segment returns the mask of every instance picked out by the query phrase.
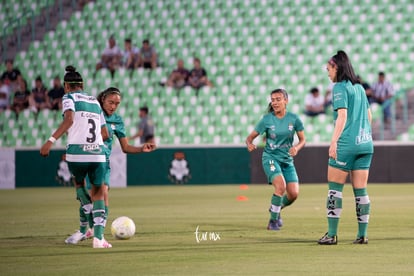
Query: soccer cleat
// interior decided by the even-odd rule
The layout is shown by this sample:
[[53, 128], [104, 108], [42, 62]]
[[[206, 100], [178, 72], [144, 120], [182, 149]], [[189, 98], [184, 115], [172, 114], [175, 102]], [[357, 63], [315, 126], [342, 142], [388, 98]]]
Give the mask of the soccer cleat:
[[103, 238], [101, 240], [95, 237], [93, 239], [93, 248], [112, 248], [112, 245], [109, 243]]
[[[281, 218], [281, 214], [279, 214], [279, 218], [275, 221], [277, 221], [277, 224], [279, 228], [283, 226], [283, 220]], [[268, 211], [269, 211], [270, 214], [271, 212], [271, 206]]]
[[278, 221], [276, 220], [269, 220], [269, 223], [267, 227], [267, 230], [271, 230], [276, 231], [280, 230], [280, 228], [278, 224]]
[[336, 245], [337, 243], [337, 237], [336, 235], [333, 237], [328, 236], [328, 233], [326, 233], [322, 238], [318, 240], [318, 244], [323, 245]]
[[76, 244], [81, 241], [86, 239], [86, 238], [85, 234], [81, 233], [79, 230], [77, 231], [66, 239], [65, 242], [67, 244]]
[[94, 236], [94, 232], [93, 228], [89, 228], [86, 233], [85, 235], [85, 239], [89, 239], [93, 237]]
[[368, 238], [364, 237], [358, 237], [357, 239], [353, 241], [353, 244], [368, 244]]
[[277, 221], [277, 225], [280, 227], [284, 226], [283, 225], [283, 221], [280, 214], [279, 213], [279, 217]]

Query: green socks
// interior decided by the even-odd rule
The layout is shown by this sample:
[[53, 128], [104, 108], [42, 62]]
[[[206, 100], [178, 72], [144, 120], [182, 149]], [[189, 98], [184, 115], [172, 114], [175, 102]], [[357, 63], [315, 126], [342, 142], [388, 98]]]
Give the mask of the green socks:
[[79, 208], [80, 220], [80, 232], [83, 234], [85, 234], [87, 230], [88, 224], [88, 219], [82, 207]]
[[287, 194], [285, 194], [282, 199], [282, 205], [281, 207], [282, 209], [292, 204], [294, 201], [289, 200], [287, 196]]
[[85, 187], [81, 187], [76, 189], [77, 198], [80, 202], [80, 232], [84, 233], [85, 234], [87, 229], [88, 223], [91, 228], [93, 225], [92, 208], [92, 204], [90, 196], [88, 192]]
[[104, 230], [105, 226], [105, 205], [104, 200], [98, 200], [94, 202], [93, 203], [93, 210], [94, 230], [94, 237], [95, 237], [101, 240], [103, 237]]
[[270, 219], [273, 220], [277, 220], [279, 217], [280, 212], [282, 203], [282, 197], [275, 195], [273, 195], [271, 199], [270, 215]]
[[82, 207], [83, 206], [89, 204], [92, 202], [89, 194], [85, 187], [79, 187], [81, 188], [76, 188], [76, 192], [77, 198], [80, 202]]
[[370, 211], [370, 200], [366, 188], [363, 188], [359, 189], [354, 189], [354, 193], [356, 205], [356, 212], [358, 223], [358, 238], [365, 237], [367, 237], [367, 230], [369, 221]]
[[109, 213], [109, 206], [105, 206], [105, 216], [104, 227], [106, 227], [107, 220]]
[[328, 229], [328, 235], [329, 237], [333, 237], [337, 235], [338, 226], [339, 220], [342, 210], [342, 193], [344, 185], [342, 184], [337, 183], [333, 182], [329, 182], [328, 184], [329, 188], [327, 202], [327, 207]]

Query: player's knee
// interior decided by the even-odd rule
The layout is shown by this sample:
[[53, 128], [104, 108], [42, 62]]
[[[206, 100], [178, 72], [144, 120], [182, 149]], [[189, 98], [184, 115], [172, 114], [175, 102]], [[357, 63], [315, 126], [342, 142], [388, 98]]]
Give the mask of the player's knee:
[[290, 201], [294, 201], [298, 198], [299, 194], [298, 191], [293, 192], [289, 193], [288, 192], [288, 197]]

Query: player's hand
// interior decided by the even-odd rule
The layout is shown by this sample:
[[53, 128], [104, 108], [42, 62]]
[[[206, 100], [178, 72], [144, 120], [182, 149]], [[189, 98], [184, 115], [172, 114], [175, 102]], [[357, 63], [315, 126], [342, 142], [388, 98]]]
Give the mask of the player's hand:
[[298, 154], [298, 149], [294, 146], [290, 148], [289, 151], [290, 156], [294, 157], [295, 156]]
[[49, 155], [51, 147], [52, 147], [53, 143], [49, 141], [48, 141], [41, 147], [40, 151], [40, 155], [44, 157], [47, 157]]
[[153, 143], [145, 143], [144, 145], [143, 143], [142, 150], [144, 152], [150, 152], [155, 150], [156, 149], [156, 145]]
[[252, 144], [248, 144], [247, 146], [247, 150], [250, 152], [254, 151], [256, 149], [256, 145], [255, 145], [251, 143]]
[[329, 157], [335, 160], [336, 160], [337, 156], [337, 144], [336, 142], [332, 142], [330, 145], [329, 150]]

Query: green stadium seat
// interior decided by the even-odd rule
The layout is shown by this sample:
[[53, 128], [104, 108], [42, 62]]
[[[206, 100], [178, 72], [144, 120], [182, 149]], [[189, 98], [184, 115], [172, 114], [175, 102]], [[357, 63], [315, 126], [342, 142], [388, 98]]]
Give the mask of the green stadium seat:
[[[214, 132], [203, 133], [197, 127], [191, 136], [174, 139], [162, 137], [163, 141], [185, 143], [234, 143], [246, 135], [245, 130], [265, 112], [269, 92], [276, 87], [285, 87], [291, 95], [289, 108], [295, 112], [302, 112], [303, 99], [310, 87], [325, 85], [328, 80], [323, 67], [327, 57], [339, 47], [344, 47], [351, 55], [359, 74], [369, 81], [374, 80], [378, 66], [387, 65], [386, 69], [395, 68], [389, 74], [394, 83], [403, 87], [410, 83], [412, 75], [406, 60], [414, 61], [411, 47], [414, 43], [409, 11], [413, 9], [413, 5], [405, 1], [392, 3], [388, 1], [377, 3], [348, 1], [346, 5], [329, 6], [315, 1], [308, 2], [290, 1], [277, 8], [264, 1], [217, 2], [163, 1], [154, 2], [150, 1], [115, 0], [111, 2], [99, 1], [88, 3], [81, 12], [77, 12], [69, 19], [60, 23], [54, 32], [48, 32], [42, 42], [36, 41], [31, 43], [26, 53], [22, 52], [15, 58], [15, 62], [29, 83], [39, 74], [46, 78], [62, 73], [64, 66], [74, 61], [86, 81], [85, 87], [94, 95], [108, 86], [118, 86], [123, 92], [122, 114], [136, 116], [137, 107], [147, 103], [158, 123], [162, 117], [178, 113], [178, 106], [182, 106], [182, 112], [192, 120], [197, 116], [198, 106], [211, 117], [211, 122]], [[137, 46], [148, 36], [159, 53], [162, 66], [151, 73], [141, 69], [131, 71], [119, 70], [112, 80], [106, 70], [100, 70], [92, 80], [94, 68], [107, 42], [107, 37], [114, 32], [118, 45], [122, 47], [122, 39], [129, 35]], [[193, 55], [200, 57], [215, 88], [203, 88], [198, 93], [190, 88], [179, 90], [158, 87], [158, 81], [165, 79], [174, 67], [178, 58], [183, 58], [187, 66], [191, 67]], [[324, 120], [307, 120], [305, 126], [317, 125], [308, 133], [319, 133], [309, 141], [330, 141], [322, 132], [332, 123], [329, 117]], [[219, 119], [221, 115], [228, 116], [228, 121], [234, 125], [233, 134], [220, 133], [228, 130]], [[180, 120], [172, 119], [176, 135], [183, 135], [184, 128]], [[346, 28], [335, 22], [332, 14], [344, 14], [343, 20], [349, 23]], [[37, 11], [49, 3], [31, 1], [28, 5]], [[374, 118], [380, 118], [382, 110], [373, 106]], [[14, 6], [9, 0], [5, 5], [10, 12]], [[159, 106], [163, 107], [162, 114], [155, 114]], [[51, 124], [47, 119], [43, 120], [49, 128]], [[247, 116], [239, 121], [240, 114]], [[6, 18], [2, 10], [0, 18]], [[108, 16], [115, 20], [104, 20]], [[178, 100], [172, 103], [174, 96]]]

